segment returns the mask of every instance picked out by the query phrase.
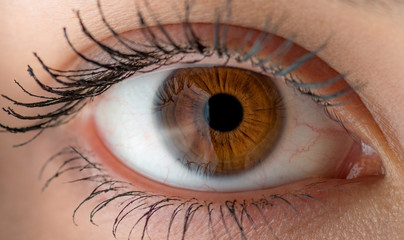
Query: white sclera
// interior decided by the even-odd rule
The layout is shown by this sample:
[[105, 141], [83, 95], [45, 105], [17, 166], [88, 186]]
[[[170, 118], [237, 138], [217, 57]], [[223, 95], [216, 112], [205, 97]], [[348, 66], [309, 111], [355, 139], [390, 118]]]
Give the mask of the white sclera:
[[95, 109], [95, 121], [99, 135], [114, 155], [129, 167], [143, 175], [160, 182], [177, 187], [203, 191], [236, 191], [267, 188], [307, 178], [326, 176], [335, 171], [345, 158], [352, 146], [353, 141], [341, 126], [327, 117], [321, 107], [316, 104], [308, 97], [302, 95], [281, 81], [276, 83], [283, 99], [286, 111], [285, 126], [277, 145], [268, 157], [256, 167], [236, 175], [219, 177], [207, 177], [186, 168], [177, 158], [165, 143], [163, 136], [163, 129], [156, 124], [156, 115], [153, 104], [158, 88], [173, 70], [162, 70], [130, 78], [116, 85], [101, 97]]

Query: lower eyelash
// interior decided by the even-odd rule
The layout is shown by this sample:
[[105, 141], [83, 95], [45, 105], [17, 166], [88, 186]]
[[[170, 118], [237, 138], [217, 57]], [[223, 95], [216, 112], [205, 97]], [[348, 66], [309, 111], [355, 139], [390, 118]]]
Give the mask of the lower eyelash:
[[[89, 215], [91, 224], [97, 225], [94, 219], [103, 209], [118, 205], [117, 214], [112, 225], [112, 233], [116, 238], [122, 224], [130, 224], [127, 234], [128, 239], [132, 239], [134, 228], [141, 227], [141, 239], [145, 238], [148, 233], [148, 228], [155, 216], [161, 211], [170, 211], [170, 218], [166, 224], [167, 239], [169, 239], [174, 225], [180, 224], [182, 230], [181, 239], [185, 239], [195, 216], [202, 214], [208, 218], [205, 230], [208, 230], [212, 239], [217, 239], [217, 224], [221, 224], [227, 235], [231, 240], [234, 236], [229, 229], [237, 228], [239, 237], [246, 239], [251, 234], [258, 234], [257, 223], [262, 222], [268, 228], [274, 239], [279, 239], [277, 235], [277, 229], [271, 226], [272, 222], [267, 219], [273, 209], [282, 209], [285, 216], [291, 212], [299, 216], [302, 210], [309, 208], [314, 211], [319, 211], [314, 209], [319, 207], [329, 214], [329, 210], [326, 204], [315, 197], [316, 194], [339, 191], [338, 186], [321, 186], [327, 182], [321, 181], [310, 184], [299, 190], [280, 194], [263, 195], [258, 199], [246, 199], [241, 201], [233, 200], [228, 200], [217, 203], [213, 202], [202, 201], [195, 198], [185, 199], [180, 197], [159, 195], [149, 192], [133, 190], [134, 186], [126, 181], [117, 180], [106, 173], [101, 164], [95, 163], [90, 160], [75, 147], [69, 146], [52, 156], [44, 165], [40, 173], [40, 178], [47, 172], [50, 166], [56, 167], [56, 172], [48, 177], [43, 186], [43, 191], [59, 178], [65, 175], [71, 177], [76, 176], [74, 180], [69, 180], [68, 183], [86, 182], [96, 184], [91, 192], [75, 209], [73, 213], [73, 221], [76, 225], [76, 215], [82, 206], [91, 202], [96, 203]], [[213, 223], [213, 216], [220, 216], [220, 221]], [[256, 214], [251, 216], [250, 211], [259, 213], [259, 220]]]

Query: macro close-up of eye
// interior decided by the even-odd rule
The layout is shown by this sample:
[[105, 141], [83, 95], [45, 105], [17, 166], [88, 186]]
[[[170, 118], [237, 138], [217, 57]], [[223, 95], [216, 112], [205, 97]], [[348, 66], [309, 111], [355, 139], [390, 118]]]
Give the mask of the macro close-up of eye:
[[[247, 70], [228, 67], [190, 67], [176, 70], [169, 70], [147, 74], [127, 80], [108, 92], [97, 105], [95, 113], [95, 121], [100, 135], [110, 150], [122, 161], [134, 170], [158, 181], [174, 186], [207, 191], [230, 191], [270, 187], [310, 177], [346, 177], [353, 166], [360, 154], [351, 152], [361, 150], [353, 140], [340, 125], [326, 116], [321, 107], [317, 106], [309, 97], [299, 94], [284, 83], [275, 83], [270, 77]], [[148, 164], [143, 164], [146, 157]]]
[[[367, 3], [360, 1], [260, 1], [152, 1], [97, 1], [52, 4], [54, 10], [45, 17], [39, 13], [51, 6], [41, 5], [25, 15], [33, 20], [11, 28], [11, 20], [3, 20], [1, 48], [9, 58], [1, 57], [0, 102], [0, 128], [2, 193], [0, 211], [11, 223], [0, 222], [0, 239], [33, 239], [321, 239], [403, 239], [404, 171], [402, 167], [404, 130], [399, 103], [404, 97], [401, 93], [402, 60], [400, 13], [388, 10], [391, 2]], [[0, 11], [15, 12], [26, 0], [19, 0], [14, 4], [0, 6]]]
[[[183, 32], [192, 31], [196, 36], [182, 52], [182, 68], [164, 70], [160, 69], [127, 79], [103, 95], [95, 108], [95, 122], [99, 137], [117, 159], [136, 172], [167, 185], [201, 191], [229, 191], [262, 189], [314, 177], [342, 178], [375, 175], [382, 175], [383, 169], [374, 150], [367, 151], [372, 148], [349, 134], [335, 109], [354, 104], [359, 107], [352, 88], [345, 83], [342, 75], [335, 72], [323, 62], [290, 41], [284, 40], [272, 34], [228, 26], [190, 25]], [[209, 43], [215, 47], [222, 31], [226, 29], [225, 43], [219, 43], [226, 49], [209, 51]], [[186, 58], [186, 51], [195, 51], [191, 44], [199, 44], [201, 59], [197, 55]], [[170, 36], [164, 35], [160, 38], [171, 41], [159, 47], [172, 48], [179, 47]], [[149, 29], [148, 34], [156, 39], [163, 31]], [[205, 33], [211, 40], [199, 38], [198, 31]], [[232, 51], [232, 44], [244, 44]], [[171, 30], [183, 26], [163, 26]], [[311, 69], [301, 75], [297, 70], [304, 71], [305, 67]], [[227, 57], [220, 56], [219, 51], [226, 51]], [[204, 62], [212, 65], [200, 65]]]

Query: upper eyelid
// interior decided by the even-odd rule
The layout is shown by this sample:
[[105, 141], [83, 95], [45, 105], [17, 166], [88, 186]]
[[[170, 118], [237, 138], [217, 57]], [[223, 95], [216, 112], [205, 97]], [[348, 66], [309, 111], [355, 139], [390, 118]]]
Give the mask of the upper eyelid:
[[[96, 53], [104, 53], [109, 51], [109, 48], [111, 48], [112, 54], [121, 54], [119, 49], [112, 47], [106, 42], [111, 39], [115, 41], [118, 39], [120, 44], [125, 46], [128, 50], [127, 44], [126, 46], [120, 39], [131, 41], [129, 38], [125, 38], [125, 35], [131, 33], [130, 31], [121, 33], [123, 31], [117, 29], [112, 26], [110, 22], [106, 18], [105, 11], [102, 7], [100, 1], [97, 1], [98, 5], [98, 12], [102, 19], [103, 27], [109, 33], [109, 37], [105, 40], [102, 36], [98, 37], [98, 30], [94, 35], [89, 25], [84, 21], [79, 11], [76, 11], [76, 14], [79, 20], [81, 27], [82, 31], [86, 38], [90, 39], [92, 46], [89, 47], [92, 49], [80, 50], [82, 49], [81, 45], [76, 43], [69, 34], [64, 27], [65, 36], [72, 49], [73, 47], [74, 52], [80, 56], [79, 60], [75, 64], [74, 69], [79, 69], [83, 68], [93, 61], [93, 57], [89, 57], [84, 53], [91, 52], [97, 57], [98, 62], [104, 62], [101, 60], [108, 60], [102, 57], [104, 55]], [[144, 26], [140, 26], [147, 28], [152, 27], [157, 29], [162, 33], [164, 40], [172, 41], [170, 34], [166, 34], [166, 32], [159, 17], [154, 15], [154, 11], [147, 7], [147, 11], [152, 15], [146, 22]], [[232, 12], [232, 5], [226, 5], [226, 13], [223, 15], [226, 15], [226, 19], [224, 23], [227, 23], [231, 18], [227, 18], [229, 16], [228, 12]], [[137, 16], [142, 23], [145, 18], [141, 10], [135, 10], [138, 12]], [[317, 53], [325, 47], [324, 41], [321, 46], [315, 48], [313, 53]], [[276, 22], [272, 29], [276, 31], [283, 22]], [[271, 17], [267, 17], [266, 21], [264, 21], [264, 31], [268, 29], [268, 20]], [[221, 21], [220, 19], [218, 20], [216, 15], [214, 21]], [[191, 20], [185, 18], [186, 23]], [[188, 16], [190, 14], [184, 13], [184, 16]], [[111, 59], [115, 56], [109, 55]], [[215, 10], [219, 10], [218, 6]], [[189, 29], [193, 29], [190, 26]], [[181, 17], [178, 18], [181, 20]]]
[[[138, 19], [140, 13], [142, 18], [146, 20], [145, 27], [153, 27], [157, 29], [162, 33], [165, 34], [163, 25], [168, 24], [181, 24], [181, 20], [189, 21], [190, 23], [199, 22], [198, 20], [190, 19], [186, 19], [188, 13], [176, 13], [172, 11], [164, 14], [165, 20], [161, 19], [154, 9], [152, 9], [148, 6], [140, 10], [138, 5], [133, 10], [129, 10], [130, 14], [123, 14], [113, 18], [108, 18], [106, 12], [110, 8], [103, 7], [99, 0], [98, 3], [98, 12], [102, 21], [89, 21], [83, 18], [84, 15], [77, 11], [76, 12], [83, 30], [83, 26], [90, 36], [84, 34], [86, 38], [91, 41], [84, 41], [86, 45], [83, 45], [83, 41], [76, 41], [75, 38], [76, 33], [64, 32], [69, 35], [69, 40], [73, 43], [77, 52], [82, 53], [94, 53], [91, 55], [99, 57], [104, 50], [100, 48], [100, 44], [110, 47], [108, 40], [116, 41], [116, 34], [123, 38], [127, 35], [133, 37], [133, 31], [137, 31], [139, 35], [139, 29], [145, 26], [140, 26]], [[252, 29], [260, 30], [265, 32], [269, 30], [269, 32], [275, 31], [275, 34], [281, 37], [285, 37], [285, 32], [277, 32], [282, 26], [285, 19], [284, 14], [277, 18], [267, 14], [263, 21], [257, 19], [257, 24], [253, 25]], [[217, 20], [217, 11], [224, 7], [227, 12], [233, 12], [232, 5], [220, 4], [214, 6], [208, 21], [204, 20], [203, 23], [210, 22], [214, 24]], [[318, 46], [328, 42], [330, 35], [328, 34], [326, 38], [308, 48], [311, 51], [319, 51]], [[88, 61], [83, 61], [79, 57], [74, 63], [74, 68], [84, 68], [88, 65]], [[226, 20], [219, 20], [221, 23], [232, 24], [233, 20], [233, 15], [225, 13], [226, 16], [221, 18]], [[286, 36], [290, 35], [294, 42], [296, 39], [294, 33], [288, 33]], [[176, 20], [173, 20], [170, 14], [174, 14]], [[171, 41], [169, 33], [165, 38]], [[98, 43], [94, 44], [92, 37], [94, 37]], [[120, 23], [114, 26], [111, 21]], [[192, 9], [191, 10], [193, 18], [195, 15]], [[100, 60], [108, 60], [101, 57]], [[92, 11], [91, 15], [96, 14]], [[271, 24], [268, 23], [270, 19]], [[123, 16], [123, 19], [119, 18]], [[102, 26], [99, 25], [101, 22]]]
[[[61, 87], [55, 87], [48, 85], [36, 76], [32, 68], [29, 66], [29, 72], [31, 76], [42, 89], [46, 92], [57, 96], [51, 97], [33, 95], [17, 82], [20, 88], [27, 94], [37, 98], [37, 101], [25, 103], [17, 101], [7, 96], [3, 96], [13, 103], [28, 108], [33, 108], [52, 106], [59, 106], [56, 110], [33, 116], [21, 115], [9, 106], [5, 111], [18, 119], [36, 120], [40, 121], [35, 123], [21, 127], [15, 127], [0, 124], [0, 127], [10, 132], [25, 132], [35, 130], [40, 130], [34, 137], [23, 143], [16, 146], [25, 145], [33, 140], [47, 128], [56, 127], [66, 123], [82, 109], [87, 103], [88, 99], [99, 95], [105, 91], [114, 84], [121, 81], [139, 70], [152, 65], [147, 58], [143, 60], [147, 62], [138, 66], [135, 59], [128, 69], [119, 62], [116, 64], [100, 63], [87, 57], [76, 50], [66, 34], [66, 37], [73, 50], [85, 61], [96, 64], [96, 68], [91, 68], [87, 70], [59, 70], [49, 67], [35, 54], [42, 66], [56, 83], [61, 84]], [[83, 30], [97, 45], [101, 46], [106, 53], [110, 55], [121, 54], [98, 42], [87, 30], [83, 24]], [[299, 61], [291, 63], [292, 66], [297, 63], [296, 67], [288, 68], [292, 71], [311, 58], [316, 55], [312, 53], [308, 53], [301, 58], [308, 58], [300, 63]], [[166, 54], [162, 48], [159, 53], [157, 52], [156, 59], [159, 59]], [[183, 49], [178, 49], [181, 54], [193, 53]], [[197, 37], [194, 39], [189, 39], [191, 45], [199, 41]], [[184, 31], [193, 31], [191, 26], [184, 26]], [[103, 78], [104, 74], [113, 74], [113, 78]], [[151, 43], [154, 49], [152, 53], [158, 49], [154, 47], [159, 43]], [[214, 52], [220, 52], [225, 49], [213, 49]], [[179, 53], [172, 53], [168, 53], [169, 56], [174, 56]], [[225, 25], [222, 29], [228, 29]], [[102, 72], [102, 76], [97, 74]], [[281, 54], [280, 58], [285, 57]], [[272, 68], [270, 63], [269, 70]], [[205, 48], [209, 47], [201, 45]]]
[[[264, 30], [266, 19], [269, 15], [273, 23], [280, 23], [278, 28], [276, 34], [287, 39], [292, 36], [296, 35], [293, 41], [306, 49], [312, 51], [325, 42], [332, 36], [332, 40], [339, 37], [339, 30], [335, 31], [335, 24], [326, 24], [332, 21], [336, 21], [332, 15], [321, 18], [321, 22], [324, 22], [323, 26], [315, 20], [320, 16], [317, 9], [314, 10], [314, 15], [319, 15], [315, 18], [305, 16], [306, 12], [312, 9], [300, 9], [298, 13], [281, 4], [279, 9], [272, 7], [266, 7], [264, 14], [254, 14], [252, 18], [246, 18], [246, 14], [235, 13], [234, 9], [231, 19], [225, 19], [232, 24], [249, 27], [260, 30]], [[135, 30], [139, 29], [139, 22], [136, 15], [136, 7], [133, 3], [124, 8], [110, 4], [101, 5], [109, 24], [120, 35], [130, 35]], [[171, 3], [167, 3], [169, 7], [167, 8], [154, 6], [151, 11], [144, 7], [140, 9], [149, 26], [157, 25], [156, 19], [162, 24], [179, 23], [184, 13], [179, 13], [178, 9], [184, 9], [181, 5], [175, 10]], [[88, 13], [81, 11], [84, 23], [88, 28], [100, 42], [107, 42], [113, 38], [111, 33], [102, 21], [100, 17], [95, 18], [94, 15], [100, 16], [99, 9], [93, 9]], [[222, 2], [209, 5], [203, 10], [192, 8], [191, 22], [214, 22], [216, 17], [215, 14], [215, 9], [221, 9], [225, 4]], [[83, 41], [83, 35], [74, 30], [74, 32], [69, 29], [68, 33], [78, 51], [86, 53], [90, 52], [96, 53], [100, 50], [90, 41]], [[334, 61], [335, 50], [326, 49], [318, 54], [322, 59], [339, 72], [353, 72], [342, 67]], [[250, 13], [254, 9], [254, 5], [246, 5], [242, 12]], [[74, 63], [74, 68], [81, 66], [76, 63], [87, 63], [79, 61]], [[296, 18], [301, 18], [299, 24], [296, 25]], [[231, 1], [239, 4], [241, 1]], [[313, 30], [315, 30], [315, 37], [313, 37]], [[337, 44], [342, 44], [339, 39]], [[202, 1], [194, 1], [198, 4]], [[165, 9], [163, 15], [161, 9]], [[344, 2], [341, 6], [347, 5]], [[351, 16], [353, 22], [355, 18]], [[335, 45], [333, 41], [330, 42]]]
[[[109, 48], [109, 46], [105, 45], [102, 44], [100, 40], [97, 40], [99, 39], [92, 36], [91, 30], [88, 29], [85, 23], [81, 22], [82, 20], [79, 14], [78, 15], [79, 19], [81, 24], [82, 24], [82, 29], [87, 36], [89, 38], [93, 41], [93, 45], [99, 45], [97, 46], [105, 49], [100, 49], [105, 53], [106, 51], [104, 50], [111, 51], [105, 48]], [[63, 98], [56, 99], [59, 103], [63, 103], [66, 101], [61, 101], [68, 96], [64, 94], [68, 93], [63, 91], [65, 90], [58, 90], [57, 88], [48, 90], [48, 87], [43, 85], [42, 84], [40, 79], [36, 79], [37, 83], [39, 84], [47, 91], [51, 93], [53, 92], [58, 94], [61, 93], [63, 97]], [[80, 93], [80, 98], [74, 97], [76, 98], [69, 97], [69, 98], [72, 104], [80, 103], [74, 101], [78, 100], [76, 101], [83, 101], [79, 99], [84, 99], [83, 96], [86, 99], [92, 96], [96, 96], [100, 94], [104, 91], [105, 86], [101, 90], [94, 93], [88, 93], [92, 95], [81, 95]], [[92, 62], [91, 57], [87, 58], [85, 54], [81, 55], [81, 52], [78, 48], [76, 51], [76, 45], [72, 43], [72, 42], [68, 36], [67, 34], [66, 36], [68, 40], [68, 41], [71, 46], [81, 58], [84, 58], [85, 62]], [[47, 123], [44, 125], [37, 125], [36, 129], [40, 129], [47, 128], [49, 124], [52, 126], [59, 126], [58, 122], [54, 124], [53, 125], [54, 121], [50, 122], [52, 123]], [[15, 129], [13, 128], [9, 128], [9, 131], [20, 132], [25, 132], [26, 130], [24, 129], [32, 129], [33, 127], [32, 125], [27, 128], [19, 128]], [[61, 76], [66, 73], [63, 71], [52, 69], [48, 69], [48, 71], [51, 70], [51, 72], [49, 72], [51, 75], [56, 74], [62, 74]], [[108, 71], [109, 65], [107, 64], [102, 64], [97, 67], [99, 67], [104, 68], [103, 72], [104, 71], [106, 66], [106, 71]], [[81, 105], [79, 106], [74, 105], [73, 112], [79, 112], [75, 110], [81, 109]], [[66, 72], [71, 73], [77, 74], [79, 70], [74, 70]], [[111, 49], [112, 54], [121, 54], [117, 52], [113, 48]], [[65, 114], [68, 109], [60, 109], [63, 113], [63, 115], [67, 115], [66, 114]], [[38, 58], [41, 62], [42, 66], [46, 69], [47, 69], [47, 65], [46, 65]], [[323, 43], [317, 50], [321, 50], [324, 46]], [[33, 74], [31, 68], [30, 70], [31, 74], [35, 79], [35, 74]], [[105, 25], [108, 30], [112, 29], [108, 29], [109, 25], [104, 22]], [[135, 72], [137, 71], [135, 67], [134, 69], [129, 71]], [[28, 104], [31, 105], [35, 105], [39, 106], [39, 104], [34, 103], [32, 104]], [[97, 63], [103, 61], [95, 61], [91, 63]], [[309, 55], [314, 55], [313, 52], [309, 53], [307, 54]], [[7, 128], [7, 126], [0, 126], [0, 127], [8, 129]], [[112, 72], [114, 68], [112, 65], [110, 70], [112, 70]], [[12, 113], [12, 112], [8, 112], [11, 113], [16, 117], [18, 117], [18, 116]], [[11, 99], [8, 100], [10, 100], [18, 104], [18, 102], [16, 102]], [[106, 86], [109, 86], [113, 84], [114, 83], [111, 83]], [[54, 118], [55, 121], [59, 119], [60, 118]], [[12, 109], [8, 109], [8, 111], [13, 111]], [[38, 117], [35, 119], [45, 119], [43, 118], [38, 118]], [[218, 49], [214, 49], [214, 51], [218, 51]], [[79, 72], [79, 74], [85, 73], [83, 72]], [[52, 112], [48, 114], [54, 114], [54, 112]], [[52, 73], [52, 71], [56, 72], [57, 73]], [[193, 27], [189, 27], [190, 30]], [[118, 82], [115, 79], [114, 82]], [[21, 104], [23, 105], [27, 106], [29, 105]], [[143, 67], [139, 68], [137, 69], [143, 69], [141, 68]], [[63, 116], [59, 114], [58, 116]], [[27, 117], [23, 116], [21, 116], [25, 118]], [[152, 27], [154, 25], [152, 24], [151, 24]], [[150, 26], [146, 25], [145, 27]], [[68, 115], [71, 115], [70, 112]], [[116, 36], [114, 36], [115, 38], [116, 40]], [[128, 77], [128, 75], [124, 76]], [[307, 58], [310, 59], [311, 57]], [[51, 100], [48, 101], [52, 101], [52, 98]], [[85, 103], [82, 102], [84, 105]], [[118, 81], [120, 81], [119, 78]], [[71, 110], [68, 111], [71, 112]], [[232, 9], [228, 10], [229, 11]], [[47, 126], [45, 127], [42, 126]]]
[[[116, 7], [113, 5], [102, 4], [101, 6], [108, 22], [118, 34], [122, 35], [129, 34], [134, 30], [141, 28], [137, 17], [137, 11], [141, 12], [150, 27], [157, 24], [156, 20], [163, 24], [176, 24], [181, 23], [184, 19], [184, 13], [177, 10], [183, 11], [184, 6], [180, 5], [174, 8], [172, 4], [168, 4], [168, 8], [160, 7], [165, 10], [163, 15], [158, 8], [148, 9], [143, 6], [135, 6], [131, 4], [125, 8]], [[108, 41], [111, 37], [111, 33], [101, 21], [100, 13], [98, 8], [91, 8], [91, 9], [79, 11], [84, 23], [88, 28], [100, 42]], [[265, 30], [265, 25], [266, 19], [270, 16], [274, 22], [278, 22], [287, 15], [282, 13], [279, 17], [269, 11], [263, 14], [264, 18], [255, 18], [253, 22], [250, 20], [245, 21], [245, 15], [242, 19], [238, 14], [232, 14], [232, 18], [223, 20], [223, 16], [221, 23], [228, 23], [259, 30]], [[215, 3], [206, 9], [195, 11], [193, 7], [190, 22], [199, 23], [214, 23], [216, 20], [215, 10], [226, 8], [224, 3]], [[74, 28], [73, 30], [69, 29], [68, 33], [74, 43], [78, 51], [85, 52], [89, 49], [93, 48], [93, 42], [87, 40], [78, 29]], [[279, 31], [276, 35], [287, 38], [292, 37], [292, 32]], [[248, 8], [249, 13], [256, 10], [253, 8]], [[315, 43], [312, 50], [320, 44]], [[272, 9], [272, 12], [276, 12], [276, 9]], [[324, 42], [323, 39], [318, 42]], [[202, 1], [194, 1], [197, 3]], [[279, 12], [287, 12], [282, 10]]]
[[[252, 28], [264, 31], [266, 18], [270, 16], [273, 22], [278, 22], [284, 17], [276, 34], [287, 39], [296, 33], [295, 42], [310, 51], [315, 50], [320, 44], [324, 43], [333, 32], [329, 27], [325, 31], [317, 26], [315, 19], [310, 19], [302, 18], [299, 26], [290, 27], [291, 23], [287, 21], [283, 21], [296, 15], [294, 10], [289, 9], [287, 2], [294, 2], [288, 1], [279, 7], [270, 5], [262, 8], [266, 10], [257, 13], [254, 4], [248, 4], [244, 6], [241, 14], [234, 10], [230, 22], [233, 24]], [[137, 6], [131, 2], [121, 1], [113, 4], [103, 1], [101, 5], [108, 21], [117, 33], [121, 35], [129, 34], [140, 27], [136, 15], [136, 7], [140, 7], [140, 10], [150, 25], [155, 25], [154, 18], [158, 19], [163, 24], [179, 23], [183, 15], [182, 11], [184, 7], [180, 4], [175, 5], [170, 1], [159, 3], [160, 8], [153, 5], [153, 1], [150, 1], [152, 6], [152, 13], [141, 4]], [[84, 23], [99, 41], [106, 42], [111, 38], [111, 33], [101, 21], [99, 10], [93, 2], [92, 4], [86, 5], [80, 10]], [[215, 9], [222, 9], [225, 5], [225, 1], [212, 4], [207, 3], [197, 0], [196, 3], [207, 7], [201, 10], [199, 6], [192, 8], [191, 22], [215, 22]], [[82, 33], [80, 29], [68, 26], [68, 33], [78, 51], [83, 52], [97, 51], [93, 42], [89, 41]], [[58, 59], [57, 63], [54, 67], [60, 69], [73, 66], [74, 68], [78, 67], [76, 60], [78, 60], [72, 51], [62, 50], [66, 60]], [[310, 38], [306, 32], [307, 27], [314, 28], [319, 28], [316, 32], [316, 38]], [[78, 25], [76, 17], [72, 16], [73, 26]], [[307, 9], [300, 9], [299, 17], [307, 11]], [[240, 4], [241, 1], [232, 1], [234, 3]], [[168, 7], [162, 7], [161, 4], [167, 4]], [[252, 12], [254, 17], [248, 17]], [[346, 72], [342, 69], [337, 69], [341, 72]], [[260, 0], [254, 3], [260, 4]], [[322, 19], [323, 22], [328, 19]]]

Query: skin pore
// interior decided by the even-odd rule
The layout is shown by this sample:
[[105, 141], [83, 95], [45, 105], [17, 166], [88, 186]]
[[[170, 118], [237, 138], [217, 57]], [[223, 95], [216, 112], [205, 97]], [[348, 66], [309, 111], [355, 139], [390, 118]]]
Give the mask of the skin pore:
[[[404, 27], [403, 5], [393, 1], [381, 1], [375, 4], [369, 1], [317, 0], [299, 0], [271, 1], [263, 0], [243, 1], [235, 0], [232, 4], [232, 24], [263, 30], [266, 17], [270, 15], [275, 20], [283, 19], [276, 35], [286, 38], [296, 36], [293, 41], [311, 52], [328, 40], [326, 49], [318, 53], [319, 57], [338, 72], [348, 74], [346, 81], [352, 86], [364, 83], [357, 91], [374, 120], [375, 126], [361, 126], [360, 132], [372, 132], [375, 137], [372, 142], [384, 165], [386, 173], [385, 178], [359, 185], [347, 190], [346, 194], [336, 195], [327, 204], [329, 213], [310, 216], [304, 221], [291, 223], [291, 227], [280, 227], [279, 239], [401, 239], [404, 234], [404, 167], [403, 159], [404, 147], [404, 112], [400, 103], [404, 101], [403, 87]], [[30, 144], [18, 149], [11, 146], [25, 141], [28, 137], [23, 134], [0, 133], [0, 191], [0, 212], [2, 216], [0, 223], [0, 239], [112, 239], [110, 217], [117, 213], [106, 214], [97, 221], [98, 227], [89, 224], [86, 213], [92, 210], [91, 206], [84, 206], [77, 219], [78, 227], [73, 224], [71, 218], [72, 212], [92, 188], [85, 183], [73, 185], [56, 182], [46, 192], [40, 192], [44, 181], [37, 181], [38, 174], [44, 162], [62, 147], [73, 143], [88, 145], [85, 138], [76, 139], [80, 130], [74, 129], [75, 121], [72, 125], [50, 130]], [[26, 72], [26, 65], [30, 64], [41, 80], [49, 78], [31, 52], [37, 52], [52, 68], [67, 69], [78, 59], [64, 39], [62, 28], [66, 27], [70, 37], [79, 51], [91, 51], [94, 44], [83, 35], [73, 9], [80, 10], [83, 20], [97, 39], [107, 39], [111, 35], [100, 20], [96, 1], [42, 1], [16, 0], [9, 3], [0, 2], [0, 93], [18, 97], [22, 101], [30, 101], [12, 81], [16, 79], [33, 92], [39, 92], [38, 87]], [[120, 33], [129, 33], [139, 27], [135, 14], [135, 5], [132, 0], [124, 1], [101, 1], [107, 20]], [[149, 0], [151, 8], [162, 23], [179, 23], [178, 12], [183, 13], [183, 1], [161, 1]], [[213, 1], [197, 1], [192, 11], [191, 22], [212, 22], [218, 3]], [[14, 119], [1, 111], [0, 123], [13, 124]], [[146, 181], [141, 187], [161, 194], [157, 187]], [[275, 238], [263, 226], [259, 226], [261, 233], [269, 239]], [[28, 109], [24, 114], [37, 115], [36, 109]], [[8, 106], [8, 102], [0, 98], [1, 107]], [[166, 240], [166, 232], [162, 232], [157, 238]], [[179, 194], [170, 188], [165, 193]], [[226, 199], [226, 194], [216, 198]], [[138, 4], [146, 12], [144, 4]], [[199, 192], [197, 197], [204, 198]], [[309, 214], [309, 209], [302, 214]]]

